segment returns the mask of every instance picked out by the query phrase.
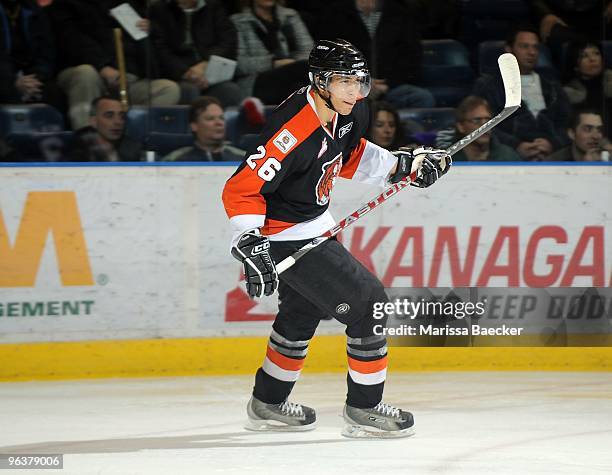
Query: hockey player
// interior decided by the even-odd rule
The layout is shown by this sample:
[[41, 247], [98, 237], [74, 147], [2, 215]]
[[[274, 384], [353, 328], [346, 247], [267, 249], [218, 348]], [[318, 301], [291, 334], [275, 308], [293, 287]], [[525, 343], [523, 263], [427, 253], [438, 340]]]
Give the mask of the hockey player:
[[279, 277], [274, 266], [309, 241], [333, 227], [335, 223], [328, 209], [331, 190], [338, 176], [378, 185], [397, 182], [417, 170], [416, 187], [428, 187], [450, 168], [451, 160], [446, 151], [420, 148], [402, 150], [392, 153], [364, 139], [369, 117], [365, 99], [370, 89], [370, 76], [364, 56], [351, 44], [343, 40], [320, 40], [312, 50], [309, 60], [310, 85], [297, 91], [278, 107], [244, 161], [225, 185], [222, 198], [234, 232], [231, 254], [243, 263], [248, 294], [253, 298], [273, 294], [278, 285], [279, 311], [273, 324], [263, 365], [257, 372], [252, 396], [247, 407], [249, 421], [246, 427], [253, 430], [308, 430], [315, 427], [316, 415], [312, 408], [291, 402], [287, 399], [303, 367], [309, 344], [321, 319], [330, 314], [346, 326], [348, 366], [344, 435], [350, 437], [386, 437], [411, 435], [413, 423], [412, 414], [381, 402], [387, 364], [386, 338], [374, 334], [373, 326], [382, 322], [372, 318], [373, 303], [388, 301], [382, 283], [358, 261], [336, 239], [331, 239], [312, 250]]

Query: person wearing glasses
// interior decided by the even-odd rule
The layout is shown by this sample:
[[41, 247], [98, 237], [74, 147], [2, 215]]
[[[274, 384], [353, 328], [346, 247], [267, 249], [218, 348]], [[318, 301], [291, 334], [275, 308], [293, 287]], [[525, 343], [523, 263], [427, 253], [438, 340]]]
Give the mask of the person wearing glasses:
[[[438, 132], [436, 146], [440, 148], [447, 148], [455, 142], [466, 136], [481, 126], [493, 117], [487, 100], [477, 96], [467, 96], [456, 108], [455, 130]], [[502, 162], [523, 160], [517, 152], [509, 146], [502, 144], [495, 133], [489, 131], [452, 156], [454, 161], [489, 161]]]

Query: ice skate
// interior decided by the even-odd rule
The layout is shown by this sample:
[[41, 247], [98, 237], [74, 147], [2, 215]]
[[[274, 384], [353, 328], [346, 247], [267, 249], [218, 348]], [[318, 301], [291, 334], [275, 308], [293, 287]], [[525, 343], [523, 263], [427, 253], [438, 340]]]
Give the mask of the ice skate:
[[256, 431], [307, 431], [316, 428], [316, 415], [315, 410], [309, 407], [298, 404], [285, 401], [279, 404], [267, 404], [252, 396], [247, 406], [247, 412], [249, 420], [245, 426], [246, 429]]
[[342, 432], [343, 436], [351, 438], [390, 438], [407, 437], [414, 434], [414, 422], [413, 415], [409, 412], [396, 408], [381, 402], [376, 407], [365, 409], [357, 408], [345, 405], [343, 415], [346, 424]]

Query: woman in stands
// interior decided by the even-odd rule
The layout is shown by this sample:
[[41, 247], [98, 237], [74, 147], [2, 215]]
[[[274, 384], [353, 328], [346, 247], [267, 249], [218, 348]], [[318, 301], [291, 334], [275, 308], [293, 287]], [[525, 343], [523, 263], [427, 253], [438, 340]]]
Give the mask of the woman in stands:
[[400, 147], [406, 145], [403, 134], [400, 119], [397, 110], [389, 103], [382, 101], [375, 101], [370, 104], [371, 121], [367, 138], [374, 143], [388, 150], [396, 150]]
[[610, 136], [611, 127], [609, 122], [612, 118], [612, 70], [604, 67], [603, 56], [599, 45], [591, 42], [577, 42], [570, 44], [567, 55], [567, 62], [566, 81], [564, 89], [568, 96], [573, 107], [582, 106], [601, 111], [607, 136]]

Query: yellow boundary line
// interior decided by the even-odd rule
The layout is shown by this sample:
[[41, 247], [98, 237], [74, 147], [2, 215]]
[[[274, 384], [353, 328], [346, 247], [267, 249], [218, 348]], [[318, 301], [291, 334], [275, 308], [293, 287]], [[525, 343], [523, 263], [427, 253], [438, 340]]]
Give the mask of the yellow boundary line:
[[[67, 342], [11, 344], [0, 344], [0, 381], [9, 381], [119, 377], [250, 374], [260, 365], [265, 351], [267, 337], [235, 337], [231, 338], [201, 338]], [[597, 371], [612, 371], [612, 347], [536, 348], [530, 347], [497, 348], [485, 347], [451, 347], [439, 348], [417, 347], [391, 347], [390, 352], [390, 371], [442, 371], [465, 370], [473, 371], [504, 370]], [[305, 367], [305, 372], [346, 372], [345, 338], [341, 335], [322, 335], [313, 339]]]

